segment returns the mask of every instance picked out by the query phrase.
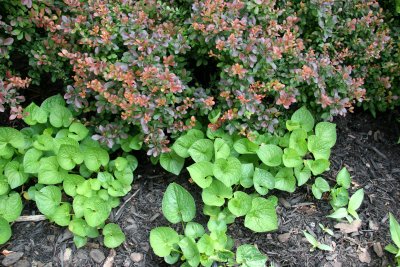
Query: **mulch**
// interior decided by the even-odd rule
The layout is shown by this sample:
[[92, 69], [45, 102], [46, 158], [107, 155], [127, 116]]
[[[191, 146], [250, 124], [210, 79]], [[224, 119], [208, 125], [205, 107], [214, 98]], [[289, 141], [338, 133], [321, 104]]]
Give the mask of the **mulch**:
[[[381, 251], [390, 241], [388, 215], [390, 211], [400, 220], [400, 210], [398, 206], [400, 198], [400, 145], [396, 145], [399, 135], [398, 130], [393, 118], [386, 114], [380, 114], [376, 120], [364, 112], [336, 119], [338, 130], [338, 141], [332, 152], [331, 161], [331, 170], [322, 176], [333, 183], [337, 173], [343, 166], [347, 166], [353, 178], [352, 193], [359, 188], [365, 189], [365, 199], [359, 211], [362, 224], [358, 232], [345, 234], [334, 228], [336, 222], [325, 217], [330, 211], [329, 203], [325, 200], [316, 200], [312, 197], [311, 188], [305, 187], [300, 188], [293, 194], [275, 192], [279, 199], [278, 213], [279, 217], [279, 229], [272, 233], [255, 234], [243, 227], [243, 221], [239, 219], [228, 228], [237, 245], [245, 243], [256, 245], [269, 259], [268, 266], [339, 266], [387, 266], [392, 263], [392, 255]], [[166, 266], [163, 261], [152, 253], [148, 240], [150, 230], [156, 226], [168, 225], [161, 212], [161, 202], [163, 193], [170, 182], [176, 181], [191, 191], [197, 200], [200, 197], [196, 186], [189, 183], [187, 174], [176, 177], [163, 171], [158, 167], [153, 166], [145, 159], [141, 159], [141, 167], [135, 172], [136, 178], [132, 191], [123, 201], [135, 194], [118, 214], [110, 218], [121, 226], [127, 237], [126, 242], [116, 250], [105, 249], [100, 238], [91, 240], [86, 247], [78, 249], [73, 245], [71, 232], [46, 221], [13, 223], [13, 238], [0, 249], [16, 252], [13, 266], [101, 266], [112, 263], [116, 266]], [[310, 251], [311, 246], [304, 240], [303, 231], [307, 231], [316, 235], [320, 242], [333, 246], [334, 252]], [[318, 225], [320, 223], [334, 231], [334, 237], [324, 233]], [[38, 214], [28, 204], [24, 211], [25, 215]], [[205, 218], [200, 216], [198, 221], [203, 222]], [[0, 261], [5, 261], [4, 256], [0, 256]], [[199, 214], [202, 207], [198, 207]]]

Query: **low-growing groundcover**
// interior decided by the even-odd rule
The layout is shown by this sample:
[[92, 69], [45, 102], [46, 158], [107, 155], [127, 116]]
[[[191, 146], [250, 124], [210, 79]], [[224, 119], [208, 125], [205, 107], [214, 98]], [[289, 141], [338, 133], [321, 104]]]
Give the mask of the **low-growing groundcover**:
[[[400, 148], [395, 145], [398, 137], [390, 121], [384, 116], [379, 117], [379, 122], [366, 115], [353, 115], [337, 121], [338, 140], [331, 153], [331, 170], [323, 176], [331, 183], [345, 162], [352, 177], [352, 193], [358, 188], [364, 188], [366, 197], [358, 213], [363, 223], [356, 233], [344, 234], [334, 226], [336, 222], [325, 217], [332, 208], [326, 200], [317, 201], [312, 195], [311, 188], [301, 187], [292, 194], [277, 191], [278, 203], [277, 212], [279, 219], [279, 229], [275, 232], [255, 234], [245, 228], [240, 219], [228, 227], [228, 234], [237, 241], [237, 245], [246, 243], [257, 246], [259, 250], [269, 258], [268, 265], [273, 262], [283, 266], [298, 266], [298, 262], [306, 262], [305, 266], [330, 266], [337, 262], [341, 262], [343, 266], [389, 266], [395, 266], [392, 261], [394, 255], [384, 252], [381, 258], [375, 251], [376, 243], [380, 243], [382, 250], [388, 243], [394, 243], [390, 237], [388, 212], [392, 212], [398, 220], [400, 215], [397, 203], [400, 193], [398, 162]], [[201, 196], [197, 185], [188, 182], [188, 175], [185, 171], [178, 179], [174, 174], [163, 173], [161, 168], [153, 167], [151, 163], [139, 158], [141, 163], [135, 173], [140, 176], [133, 185], [133, 192], [139, 191], [126, 207], [122, 215], [117, 221], [126, 235], [126, 244], [117, 248], [114, 260], [115, 266], [167, 266], [162, 258], [155, 256], [149, 246], [149, 231], [156, 227], [169, 225], [168, 221], [161, 216], [162, 197], [169, 183], [174, 182], [183, 186], [193, 195], [197, 204], [201, 203]], [[70, 236], [63, 228], [55, 227], [47, 222], [20, 222], [13, 225], [13, 237], [3, 248], [12, 251], [25, 253], [21, 260], [26, 260], [34, 264], [38, 262], [45, 264], [51, 262], [55, 265], [60, 265], [64, 255], [73, 254], [62, 264], [75, 266], [96, 266], [97, 264], [89, 254], [96, 249], [102, 239], [93, 239], [88, 246], [76, 249]], [[332, 246], [335, 241], [334, 252], [310, 251], [311, 245], [304, 239], [303, 230], [314, 232], [320, 242]], [[202, 206], [197, 206], [196, 222], [206, 223], [209, 218], [201, 216]], [[359, 261], [359, 255], [363, 255], [364, 248], [372, 258], [370, 264]], [[319, 227], [318, 223], [334, 231], [334, 238], [326, 233]], [[100, 246], [99, 248], [106, 257], [110, 254], [109, 250]], [[379, 155], [373, 148], [377, 149], [385, 158]], [[23, 214], [31, 214], [30, 209]], [[181, 231], [178, 223], [177, 230]]]

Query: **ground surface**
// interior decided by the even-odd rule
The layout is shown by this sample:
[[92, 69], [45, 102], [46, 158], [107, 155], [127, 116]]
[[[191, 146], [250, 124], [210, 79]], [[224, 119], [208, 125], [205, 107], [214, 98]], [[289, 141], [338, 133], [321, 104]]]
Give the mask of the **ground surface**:
[[[381, 251], [390, 241], [388, 226], [388, 212], [392, 212], [396, 217], [400, 218], [399, 200], [400, 196], [400, 145], [396, 145], [398, 137], [398, 130], [388, 117], [382, 115], [375, 120], [365, 114], [358, 114], [338, 119], [338, 141], [332, 153], [331, 171], [323, 177], [332, 181], [342, 166], [347, 166], [353, 177], [353, 185], [352, 192], [361, 187], [365, 189], [366, 197], [359, 211], [362, 222], [360, 229], [354, 233], [344, 234], [334, 228], [335, 222], [324, 217], [329, 213], [329, 204], [325, 201], [317, 201], [311, 197], [311, 191], [305, 188], [298, 189], [295, 194], [278, 194], [280, 201], [278, 209], [280, 224], [278, 232], [265, 234], [254, 234], [244, 228], [242, 221], [238, 220], [236, 224], [230, 226], [229, 231], [238, 244], [244, 243], [255, 244], [269, 257], [269, 264], [276, 266], [388, 266], [391, 256]], [[92, 240], [85, 248], [76, 250], [69, 232], [46, 221], [34, 222], [21, 222], [13, 224], [13, 237], [8, 243], [0, 248], [0, 252], [5, 250], [17, 252], [7, 257], [0, 256], [3, 265], [9, 265], [16, 261], [15, 266], [103, 266], [105, 262], [112, 263], [116, 266], [166, 266], [151, 251], [148, 242], [149, 231], [154, 227], [167, 224], [161, 213], [161, 202], [162, 196], [169, 182], [176, 181], [194, 193], [196, 186], [187, 182], [187, 175], [183, 175], [178, 179], [142, 161], [142, 168], [136, 172], [137, 178], [131, 194], [135, 194], [121, 211], [120, 215], [113, 218], [123, 229], [127, 237], [126, 242], [116, 251], [104, 249], [100, 239]], [[334, 252], [309, 251], [310, 247], [301, 234], [303, 230], [311, 231], [324, 243], [334, 247]], [[319, 228], [318, 222], [335, 231], [334, 237], [327, 235]], [[23, 214], [30, 215], [36, 212], [27, 206]]]

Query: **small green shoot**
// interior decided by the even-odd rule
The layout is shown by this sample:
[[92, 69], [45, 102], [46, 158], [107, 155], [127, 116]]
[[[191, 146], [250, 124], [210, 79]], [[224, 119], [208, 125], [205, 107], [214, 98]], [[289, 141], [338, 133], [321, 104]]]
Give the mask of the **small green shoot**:
[[307, 240], [312, 246], [313, 247], [309, 250], [311, 251], [315, 251], [313, 250], [318, 249], [326, 251], [333, 251], [333, 248], [331, 246], [324, 244], [320, 243], [314, 236], [310, 234], [305, 231], [303, 231], [303, 233]]
[[393, 240], [394, 244], [390, 244], [385, 247], [386, 248], [384, 249], [390, 253], [395, 255], [396, 265], [400, 267], [400, 226], [398, 222], [395, 218], [390, 212], [389, 214], [390, 232], [392, 240]]

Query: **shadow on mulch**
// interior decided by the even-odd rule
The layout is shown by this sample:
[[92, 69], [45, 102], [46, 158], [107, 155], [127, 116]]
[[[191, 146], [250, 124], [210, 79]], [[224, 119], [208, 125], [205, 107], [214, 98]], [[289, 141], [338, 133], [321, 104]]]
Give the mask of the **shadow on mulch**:
[[[400, 211], [397, 206], [400, 198], [400, 146], [396, 145], [398, 134], [388, 118], [382, 115], [375, 120], [367, 114], [350, 115], [337, 119], [338, 139], [331, 156], [331, 170], [323, 176], [333, 183], [337, 173], [343, 166], [347, 166], [353, 178], [352, 192], [362, 187], [365, 191], [365, 198], [359, 212], [363, 224], [357, 233], [343, 234], [336, 230], [334, 237], [324, 234], [317, 224], [321, 223], [332, 230], [335, 222], [324, 217], [330, 212], [329, 204], [325, 200], [318, 201], [312, 198], [310, 188], [302, 187], [293, 194], [277, 193], [280, 200], [278, 209], [279, 219], [279, 231], [273, 233], [255, 234], [243, 227], [243, 222], [239, 220], [229, 227], [229, 232], [239, 245], [245, 243], [254, 244], [269, 257], [269, 264], [280, 266], [386, 266], [391, 262], [392, 256], [384, 252], [380, 253], [379, 248], [383, 249], [390, 241], [388, 225], [388, 211], [400, 219]], [[167, 266], [151, 252], [148, 241], [149, 231], [154, 227], [168, 224], [161, 214], [161, 202], [163, 193], [170, 182], [174, 181], [181, 184], [192, 192], [196, 199], [200, 197], [196, 186], [187, 182], [188, 176], [184, 174], [177, 178], [142, 160], [141, 168], [135, 172], [137, 176], [131, 194], [139, 190], [127, 204], [117, 222], [123, 229], [127, 237], [126, 242], [116, 250], [116, 255], [113, 261], [115, 266]], [[13, 225], [13, 238], [1, 249], [22, 252], [23, 256], [14, 266], [102, 266], [106, 257], [110, 254], [110, 250], [105, 249], [100, 238], [93, 240], [84, 248], [76, 250], [69, 232], [46, 221], [17, 223]], [[334, 252], [309, 251], [310, 246], [303, 238], [302, 230], [314, 233], [322, 243], [328, 244], [334, 247]], [[24, 211], [28, 214], [35, 212], [31, 211]], [[368, 262], [361, 262], [359, 257]]]

